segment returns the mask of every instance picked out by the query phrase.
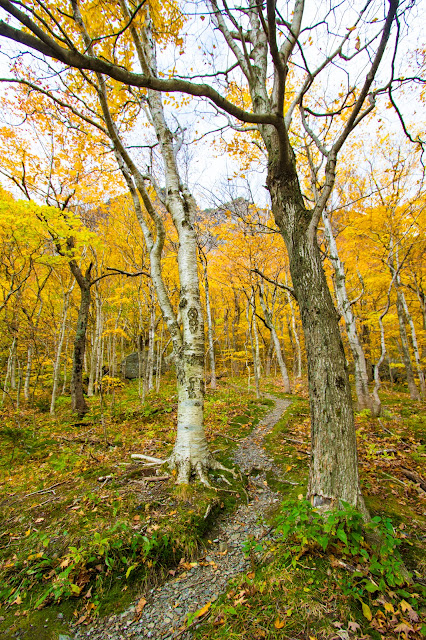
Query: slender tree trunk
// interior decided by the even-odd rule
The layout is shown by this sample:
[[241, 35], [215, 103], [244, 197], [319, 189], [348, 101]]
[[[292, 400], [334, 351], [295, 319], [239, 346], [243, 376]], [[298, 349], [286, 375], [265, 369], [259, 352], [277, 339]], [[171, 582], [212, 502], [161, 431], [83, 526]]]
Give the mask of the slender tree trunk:
[[2, 406], [6, 398], [10, 376], [11, 376], [12, 362], [13, 355], [15, 351], [16, 337], [14, 337], [10, 348], [7, 363], [5, 379], [3, 387], [2, 402]]
[[71, 404], [72, 410], [82, 417], [88, 412], [89, 408], [84, 397], [82, 376], [83, 370], [83, 364], [86, 346], [86, 335], [91, 299], [90, 285], [83, 286], [79, 283], [81, 294], [81, 298], [77, 322], [76, 333], [74, 342], [73, 359], [71, 382]]
[[330, 257], [335, 273], [335, 291], [339, 310], [344, 319], [350, 347], [352, 354], [354, 365], [354, 372], [356, 393], [358, 402], [358, 409], [372, 409], [373, 400], [370, 396], [368, 386], [368, 376], [365, 356], [356, 326], [356, 319], [352, 310], [352, 306], [347, 293], [344, 267], [339, 257], [338, 250], [327, 213], [324, 211], [322, 215], [325, 232], [330, 252]]
[[298, 379], [302, 377], [302, 351], [300, 341], [299, 332], [296, 321], [296, 315], [291, 295], [287, 290], [287, 298], [291, 312], [291, 317], [292, 327], [295, 345], [295, 351], [294, 373], [294, 377]]
[[419, 349], [416, 332], [414, 324], [413, 319], [409, 311], [405, 296], [403, 292], [399, 287], [399, 282], [398, 284], [398, 288], [400, 295], [401, 302], [403, 307], [404, 313], [410, 327], [412, 344], [413, 348], [417, 371], [419, 379], [420, 392], [423, 399], [426, 397], [426, 393], [425, 378], [421, 363], [421, 359]]
[[10, 386], [12, 390], [16, 389], [16, 371], [17, 349], [17, 340], [15, 339], [13, 343], [13, 349], [11, 354], [10, 363]]
[[151, 295], [151, 305], [150, 322], [148, 334], [148, 347], [147, 356], [146, 373], [145, 371], [146, 379], [146, 387], [147, 391], [151, 391], [153, 387], [153, 377], [154, 361], [155, 339], [155, 327], [156, 325], [155, 308], [153, 297]]
[[267, 350], [265, 365], [265, 377], [269, 377], [271, 373], [271, 369], [272, 357], [274, 347], [274, 343], [271, 336]]
[[271, 309], [268, 308], [266, 302], [264, 294], [264, 286], [262, 282], [260, 292], [260, 302], [264, 315], [267, 326], [271, 332], [271, 336], [274, 344], [276, 356], [280, 370], [285, 393], [291, 393], [290, 383], [287, 368], [283, 357], [280, 343], [273, 321]]
[[251, 326], [252, 330], [252, 334], [254, 338], [255, 352], [255, 361], [257, 376], [258, 383], [260, 382], [261, 376], [261, 363], [260, 354], [258, 333], [256, 315], [255, 298], [253, 294], [252, 301], [252, 305], [253, 305]]
[[98, 392], [101, 383], [102, 377], [103, 356], [104, 350], [104, 341], [102, 336], [103, 330], [103, 323], [104, 321], [102, 307], [102, 301], [100, 296], [98, 294], [96, 308], [97, 306], [97, 316], [98, 320], [97, 325], [96, 339], [95, 362], [95, 388]]
[[253, 334], [253, 330], [254, 312], [250, 318], [251, 301], [249, 300], [247, 304], [247, 314], [248, 332], [251, 349], [253, 362], [253, 368], [255, 384], [256, 396], [258, 398], [260, 398], [259, 378], [259, 369], [257, 361], [257, 354], [254, 341]]
[[402, 357], [406, 373], [407, 381], [411, 399], [416, 401], [420, 400], [420, 395], [415, 383], [409, 348], [407, 333], [405, 323], [405, 319], [404, 308], [399, 288], [397, 286], [396, 291], [397, 295], [396, 302], [397, 311], [400, 333], [402, 352]]
[[[97, 338], [97, 332], [98, 316], [96, 316], [96, 325], [92, 328], [91, 337], [91, 344], [90, 363], [88, 384], [87, 393], [88, 398], [94, 395], [95, 367], [96, 352]], [[87, 359], [87, 349], [84, 357]]]
[[241, 312], [238, 296], [236, 291], [233, 287], [234, 303], [235, 311], [233, 320], [232, 321], [232, 351], [233, 353], [231, 357], [231, 374], [234, 375], [234, 358], [233, 354], [238, 350], [238, 330]]
[[55, 405], [57, 392], [59, 383], [62, 349], [66, 331], [66, 324], [68, 312], [70, 295], [71, 291], [65, 293], [62, 313], [62, 317], [57, 346], [53, 371], [53, 381], [50, 410], [50, 415], [55, 415]]
[[22, 371], [21, 364], [19, 358], [16, 359], [17, 373], [17, 377], [16, 398], [16, 410], [19, 411], [20, 409], [21, 400], [22, 378]]
[[27, 351], [27, 361], [25, 377], [24, 386], [24, 396], [25, 402], [29, 402], [30, 396], [30, 384], [32, 367], [33, 347], [32, 345], [29, 345]]

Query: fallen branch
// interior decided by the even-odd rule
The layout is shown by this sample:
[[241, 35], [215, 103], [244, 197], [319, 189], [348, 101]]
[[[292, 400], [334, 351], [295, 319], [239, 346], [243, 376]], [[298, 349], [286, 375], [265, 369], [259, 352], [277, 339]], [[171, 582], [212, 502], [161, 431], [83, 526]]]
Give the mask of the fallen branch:
[[153, 464], [163, 465], [164, 464], [169, 461], [167, 460], [169, 459], [162, 460], [164, 459], [159, 459], [154, 457], [143, 454], [131, 454], [131, 458], [134, 459], [141, 460], [145, 460]]
[[410, 480], [414, 482], [415, 484], [419, 484], [421, 489], [425, 492], [426, 492], [426, 483], [419, 474], [410, 470], [405, 468], [401, 468], [401, 472]]
[[220, 433], [216, 432], [211, 434], [211, 435], [215, 437], [222, 437], [224, 438], [232, 441], [238, 443], [242, 440], [240, 439], [236, 439]]
[[104, 482], [104, 483], [108, 481], [113, 479], [114, 476], [112, 475], [107, 475], [105, 476], [101, 476], [97, 478], [97, 481], [100, 482]]
[[302, 441], [288, 437], [282, 436], [281, 435], [282, 439], [283, 439], [290, 442], [303, 445], [306, 445], [306, 443]]
[[33, 495], [40, 494], [48, 493], [48, 492], [56, 494], [54, 493], [56, 492], [52, 490], [57, 487], [66, 483], [68, 481], [63, 481], [54, 484], [49, 487], [48, 488], [32, 492], [24, 496], [23, 499]]
[[382, 449], [382, 450], [375, 451], [376, 455], [385, 454], [393, 453], [395, 454], [399, 452], [395, 449]]
[[408, 488], [408, 485], [402, 481], [395, 477], [387, 473], [382, 471], [382, 474], [387, 476], [388, 477], [388, 481], [391, 480], [396, 482], [400, 484], [406, 488]]

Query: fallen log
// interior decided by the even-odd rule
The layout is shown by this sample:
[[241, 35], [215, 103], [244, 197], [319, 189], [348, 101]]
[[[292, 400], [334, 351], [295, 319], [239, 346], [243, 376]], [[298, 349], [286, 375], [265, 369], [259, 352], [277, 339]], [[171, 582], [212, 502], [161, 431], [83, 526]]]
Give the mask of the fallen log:
[[421, 489], [425, 492], [426, 492], [426, 483], [421, 476], [417, 473], [408, 469], [401, 467], [401, 471], [405, 477], [406, 477], [416, 484], [419, 484]]

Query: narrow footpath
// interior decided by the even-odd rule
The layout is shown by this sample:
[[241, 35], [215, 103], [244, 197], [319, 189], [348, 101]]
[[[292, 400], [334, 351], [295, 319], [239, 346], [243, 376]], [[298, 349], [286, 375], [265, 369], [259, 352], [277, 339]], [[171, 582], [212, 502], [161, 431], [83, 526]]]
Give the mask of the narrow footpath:
[[215, 601], [226, 589], [230, 579], [239, 574], [250, 570], [250, 561], [244, 557], [242, 545], [250, 536], [259, 539], [269, 534], [264, 518], [274, 505], [281, 500], [280, 495], [269, 488], [266, 479], [266, 472], [273, 469], [273, 462], [266, 454], [263, 447], [263, 439], [273, 428], [289, 405], [290, 401], [266, 395], [276, 403], [274, 407], [248, 436], [241, 441], [234, 455], [234, 460], [243, 473], [251, 475], [247, 490], [249, 503], [240, 505], [234, 514], [215, 524], [214, 538], [210, 547], [189, 570], [159, 587], [151, 590], [146, 596], [147, 602], [139, 619], [135, 621], [137, 602], [122, 613], [97, 621], [93, 626], [79, 629], [74, 635], [75, 639], [89, 638], [93, 640], [133, 640], [149, 638], [155, 640], [188, 640], [191, 636], [191, 629], [185, 629], [188, 615]]

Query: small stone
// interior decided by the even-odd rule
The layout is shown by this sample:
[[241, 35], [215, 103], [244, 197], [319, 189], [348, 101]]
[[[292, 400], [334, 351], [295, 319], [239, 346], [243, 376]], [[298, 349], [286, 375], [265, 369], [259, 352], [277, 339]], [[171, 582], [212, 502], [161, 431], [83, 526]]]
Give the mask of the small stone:
[[219, 545], [219, 551], [221, 552], [225, 552], [228, 548], [228, 546], [226, 542], [220, 542]]
[[61, 620], [64, 619], [64, 614], [62, 613], [58, 613], [57, 615], [57, 619]]

